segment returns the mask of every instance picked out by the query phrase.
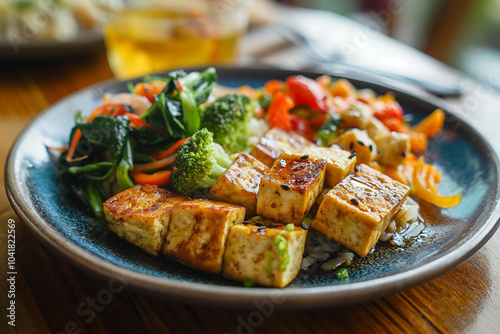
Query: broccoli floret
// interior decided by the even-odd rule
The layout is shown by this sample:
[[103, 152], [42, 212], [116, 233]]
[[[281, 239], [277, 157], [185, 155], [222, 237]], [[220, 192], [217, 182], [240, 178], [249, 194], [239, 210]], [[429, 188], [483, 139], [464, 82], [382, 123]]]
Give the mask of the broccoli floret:
[[255, 108], [254, 102], [250, 98], [246, 96], [235, 94], [228, 94], [216, 100], [206, 108], [203, 118], [202, 127], [205, 127], [214, 134], [214, 141], [223, 146], [227, 153], [241, 152], [246, 150], [248, 145], [249, 131], [248, 132], [249, 121], [253, 116]]
[[173, 165], [173, 170], [170, 182], [170, 187], [173, 191], [183, 195], [189, 196], [195, 189], [208, 188], [212, 186], [217, 179], [233, 162], [229, 157], [221, 146], [213, 141], [213, 134], [205, 128], [194, 133], [189, 140], [180, 147], [176, 158]]

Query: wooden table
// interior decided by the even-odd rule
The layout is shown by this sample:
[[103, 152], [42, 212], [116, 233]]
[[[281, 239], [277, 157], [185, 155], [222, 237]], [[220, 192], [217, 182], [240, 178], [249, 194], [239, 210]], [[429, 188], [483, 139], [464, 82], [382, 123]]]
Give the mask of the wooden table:
[[[40, 243], [14, 213], [9, 204], [4, 191], [4, 162], [10, 147], [18, 134], [41, 110], [65, 96], [86, 86], [112, 77], [103, 49], [94, 55], [73, 59], [52, 61], [35, 64], [0, 62], [0, 155], [1, 159], [0, 224], [1, 251], [0, 256], [0, 332], [39, 333], [141, 333], [150, 332], [181, 333], [216, 332], [220, 333], [253, 332], [287, 333], [368, 332], [380, 333], [409, 332], [431, 332], [498, 333], [500, 320], [500, 233], [496, 233], [488, 243], [469, 260], [442, 276], [408, 290], [383, 298], [345, 306], [312, 310], [277, 311], [255, 319], [256, 309], [245, 310], [227, 309], [183, 304], [149, 296], [126, 289], [113, 295], [111, 301], [105, 306], [96, 308], [95, 318], [89, 321], [89, 317], [80, 317], [76, 311], [80, 304], [90, 302], [109, 286], [107, 282], [75, 268]], [[7, 326], [6, 309], [8, 301], [7, 265], [6, 244], [9, 218], [16, 222], [16, 328]], [[500, 107], [500, 97], [491, 91], [477, 99], [478, 93], [486, 90], [481, 86], [472, 83], [466, 95], [452, 101], [457, 104], [466, 104], [476, 99], [481, 100], [474, 105], [477, 110], [496, 112]], [[260, 325], [255, 328], [242, 323]]]

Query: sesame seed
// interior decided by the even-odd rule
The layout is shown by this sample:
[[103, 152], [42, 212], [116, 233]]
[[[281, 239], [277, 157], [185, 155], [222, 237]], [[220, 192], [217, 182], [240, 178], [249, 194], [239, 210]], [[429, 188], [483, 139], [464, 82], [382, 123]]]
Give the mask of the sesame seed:
[[359, 200], [355, 198], [352, 198], [350, 201], [355, 205], [359, 205]]
[[357, 141], [359, 145], [364, 146], [366, 145], [361, 141]]
[[307, 230], [308, 230], [309, 227], [304, 223], [301, 223], [301, 225], [302, 229]]
[[262, 223], [258, 222], [254, 222], [255, 227], [256, 226], [260, 226], [258, 227], [263, 226]]
[[349, 146], [350, 150], [353, 150], [354, 146], [354, 144], [352, 141]]
[[403, 157], [406, 157], [407, 156], [407, 152], [405, 150], [402, 154]]
[[305, 154], [307, 155], [303, 155], [299, 158], [302, 159], [308, 159], [309, 157], [309, 155]]
[[377, 148], [377, 153], [380, 154], [381, 153], [379, 148]]
[[373, 147], [371, 143], [369, 146], [370, 152], [374, 151], [373, 150]]
[[290, 188], [288, 185], [284, 184], [282, 184], [281, 187], [285, 190], [289, 190]]
[[256, 230], [259, 231], [264, 231], [266, 228], [266, 226], [261, 226]]
[[247, 221], [243, 221], [242, 224], [247, 225], [250, 223]]
[[352, 151], [352, 152], [348, 158], [349, 159], [354, 159], [352, 158], [356, 157], [356, 151]]
[[267, 226], [270, 228], [272, 228], [276, 227], [275, 224], [271, 223]]
[[359, 165], [356, 165], [355, 167], [355, 171], [358, 172], [360, 171], [360, 169]]

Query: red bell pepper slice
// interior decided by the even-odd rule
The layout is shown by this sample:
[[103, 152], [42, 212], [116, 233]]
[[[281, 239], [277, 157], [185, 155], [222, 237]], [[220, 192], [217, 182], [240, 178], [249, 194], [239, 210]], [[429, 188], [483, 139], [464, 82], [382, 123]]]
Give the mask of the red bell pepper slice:
[[291, 97], [282, 92], [278, 92], [271, 103], [268, 109], [269, 117], [269, 124], [271, 128], [277, 127], [281, 128], [286, 131], [292, 131], [292, 126], [290, 118], [290, 110], [294, 107], [294, 103]]
[[325, 112], [329, 111], [326, 102], [327, 97], [326, 94], [322, 88], [315, 80], [299, 75], [297, 76], [292, 76], [288, 77], [286, 81], [287, 87], [287, 92], [293, 100], [296, 105], [305, 105], [309, 107], [314, 110]]

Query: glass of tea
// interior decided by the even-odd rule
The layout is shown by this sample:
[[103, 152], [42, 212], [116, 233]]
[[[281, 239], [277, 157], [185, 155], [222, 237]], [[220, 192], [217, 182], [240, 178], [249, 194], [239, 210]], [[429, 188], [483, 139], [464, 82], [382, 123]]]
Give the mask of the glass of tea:
[[117, 78], [124, 79], [164, 70], [194, 66], [232, 63], [237, 58], [239, 39], [247, 29], [250, 9], [253, 0], [94, 0], [105, 14], [104, 33], [108, 60], [110, 67]]

